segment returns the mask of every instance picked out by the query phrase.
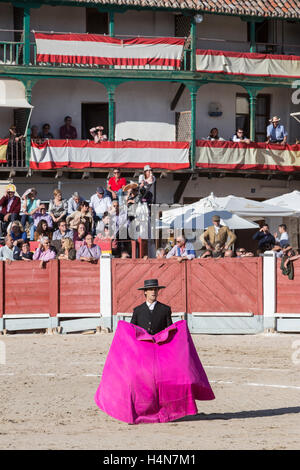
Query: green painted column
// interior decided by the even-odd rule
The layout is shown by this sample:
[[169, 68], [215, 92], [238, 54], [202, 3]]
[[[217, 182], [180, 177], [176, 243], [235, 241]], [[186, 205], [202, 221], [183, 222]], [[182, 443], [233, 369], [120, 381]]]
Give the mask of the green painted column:
[[255, 21], [251, 21], [249, 22], [250, 26], [250, 52], [256, 52], [256, 23]]
[[190, 84], [186, 84], [186, 85], [190, 92], [191, 108], [191, 128], [190, 151], [190, 166], [193, 170], [195, 168], [196, 154], [196, 102], [198, 90], [200, 86], [200, 84], [196, 83], [188, 83]]
[[114, 15], [114, 12], [110, 11], [109, 14], [109, 36], [114, 37], [115, 33]]
[[[29, 121], [25, 138], [25, 142], [26, 162], [26, 166], [29, 167], [30, 158], [31, 154], [31, 136], [30, 121]], [[29, 80], [24, 83], [25, 87], [25, 97], [28, 103], [31, 104], [32, 94], [32, 88], [34, 84], [31, 80]]]
[[109, 141], [114, 141], [115, 139], [115, 95], [116, 85], [115, 85], [110, 84], [107, 88], [108, 96], [108, 114], [109, 114], [108, 118], [109, 124], [108, 133], [108, 137]]
[[249, 94], [250, 108], [250, 140], [255, 141], [256, 127], [256, 93], [251, 93]]
[[196, 24], [194, 16], [192, 16], [191, 19], [190, 33], [191, 39], [191, 71], [196, 71]]
[[23, 25], [23, 39], [24, 43], [23, 56], [23, 62], [25, 65], [29, 65], [30, 61], [30, 8], [26, 7], [24, 8]]

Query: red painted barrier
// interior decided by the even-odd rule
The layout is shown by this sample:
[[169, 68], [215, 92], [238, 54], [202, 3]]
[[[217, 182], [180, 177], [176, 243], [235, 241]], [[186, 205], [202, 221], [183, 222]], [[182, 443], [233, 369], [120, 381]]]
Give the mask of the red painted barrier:
[[279, 313], [299, 313], [300, 317], [300, 260], [293, 261], [294, 271], [294, 279], [290, 280], [287, 276], [282, 274], [280, 267], [281, 260], [277, 260], [277, 269], [276, 276], [277, 292], [276, 301], [277, 305], [276, 312]]
[[262, 276], [262, 257], [256, 258], [239, 259], [235, 258], [213, 259], [195, 259], [187, 263], [187, 277], [188, 281], [187, 286], [188, 312], [251, 312], [255, 315], [261, 315], [263, 311]]

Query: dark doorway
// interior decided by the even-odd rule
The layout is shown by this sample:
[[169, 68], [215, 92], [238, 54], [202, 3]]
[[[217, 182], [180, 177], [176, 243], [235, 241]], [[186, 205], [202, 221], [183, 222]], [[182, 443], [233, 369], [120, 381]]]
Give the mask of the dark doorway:
[[[255, 141], [260, 142], [264, 142], [266, 138], [266, 128], [269, 123], [270, 113], [270, 94], [258, 94], [256, 101], [256, 111], [255, 134]], [[237, 93], [236, 98], [236, 128], [242, 128], [244, 131], [246, 136], [249, 137], [250, 131], [250, 110], [249, 95]]]
[[108, 34], [108, 13], [100, 12], [95, 8], [86, 8], [86, 32], [90, 34]]
[[82, 139], [93, 139], [89, 131], [90, 128], [100, 125], [104, 127], [104, 134], [108, 135], [108, 103], [82, 103], [81, 107], [82, 125], [81, 134], [82, 132]]

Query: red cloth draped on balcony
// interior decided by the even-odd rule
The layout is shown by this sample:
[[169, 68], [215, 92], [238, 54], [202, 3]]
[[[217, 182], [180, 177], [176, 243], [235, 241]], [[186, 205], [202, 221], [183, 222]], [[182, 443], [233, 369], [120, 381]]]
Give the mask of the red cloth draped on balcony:
[[242, 142], [220, 141], [212, 141], [200, 140], [196, 142], [196, 166], [200, 168], [211, 168], [229, 170], [246, 170], [250, 169], [255, 170], [276, 170], [288, 172], [300, 171], [300, 145], [286, 145], [258, 143], [254, 142], [248, 145]]
[[290, 77], [295, 78], [300, 77], [300, 56], [288, 55], [279, 55], [255, 53], [246, 53], [229, 51], [207, 50], [196, 50], [196, 66], [198, 72], [219, 73], [225, 74], [242, 75], [267, 76], [278, 77]]
[[172, 38], [168, 37], [164, 38], [140, 38], [120, 39], [107, 36], [88, 34], [49, 34], [35, 33], [35, 37], [37, 48], [37, 62], [44, 62], [70, 64], [95, 65], [134, 66], [147, 66], [179, 68], [183, 51], [184, 42], [184, 38]]
[[104, 142], [97, 144], [91, 141], [75, 140], [48, 140], [41, 144], [31, 142], [31, 152], [30, 167], [33, 169], [53, 169], [66, 167], [82, 169], [85, 168], [102, 167], [109, 168], [115, 167], [126, 168], [142, 168], [148, 164], [153, 168], [175, 170], [189, 167], [189, 142], [149, 141], [126, 141]]

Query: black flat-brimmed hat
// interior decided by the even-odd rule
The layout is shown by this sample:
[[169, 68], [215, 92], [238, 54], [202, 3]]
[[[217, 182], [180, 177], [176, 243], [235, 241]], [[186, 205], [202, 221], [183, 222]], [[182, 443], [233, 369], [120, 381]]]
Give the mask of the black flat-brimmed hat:
[[145, 280], [144, 283], [144, 287], [141, 287], [137, 289], [139, 290], [143, 290], [155, 288], [162, 289], [160, 288], [165, 288], [165, 286], [159, 286], [158, 280], [156, 279], [152, 279], [148, 280]]

